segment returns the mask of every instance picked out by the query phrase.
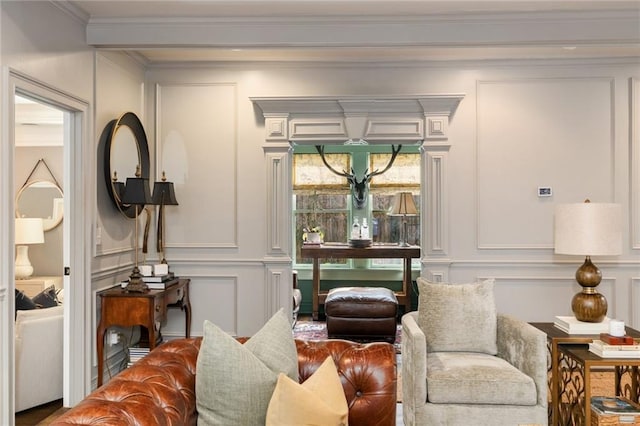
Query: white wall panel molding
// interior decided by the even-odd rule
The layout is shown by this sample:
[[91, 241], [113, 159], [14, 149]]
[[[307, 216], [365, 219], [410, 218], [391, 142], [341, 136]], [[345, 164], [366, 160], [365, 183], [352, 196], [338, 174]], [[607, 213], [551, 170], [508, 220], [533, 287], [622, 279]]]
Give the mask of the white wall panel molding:
[[279, 309], [283, 308], [288, 317], [291, 317], [292, 307], [292, 276], [291, 267], [286, 268], [267, 268], [265, 271], [265, 277], [266, 293], [264, 301], [265, 322], [275, 314]]
[[283, 115], [277, 115], [269, 116], [265, 115], [265, 127], [266, 135], [265, 140], [268, 142], [284, 142], [288, 143], [289, 136], [287, 123], [288, 121], [288, 114]]
[[634, 250], [640, 250], [640, 78], [630, 78], [630, 85], [631, 102], [630, 109], [631, 133], [630, 144], [631, 142], [631, 169], [630, 178], [631, 212], [630, 216], [631, 238], [632, 238], [631, 245]]
[[421, 219], [423, 256], [436, 257], [448, 256], [449, 235], [448, 192], [448, 176], [447, 163], [449, 146], [435, 146], [423, 145], [421, 149], [423, 166], [422, 177]]
[[[629, 303], [632, 308], [630, 311], [630, 318], [632, 327], [637, 329], [640, 323], [640, 311], [637, 307], [640, 306], [640, 277], [632, 277], [631, 279], [630, 292]], [[636, 307], [634, 310], [633, 307]]]
[[[261, 109], [265, 118], [265, 140], [269, 141], [273, 139], [272, 117], [288, 118], [289, 141], [299, 143], [342, 143], [349, 139], [355, 140], [364, 139], [373, 143], [389, 143], [393, 141], [422, 141], [425, 137], [425, 120], [429, 120], [432, 132], [430, 139], [446, 139], [449, 121], [465, 94], [428, 94], [426, 95], [383, 97], [345, 96], [341, 97], [304, 97], [250, 98], [252, 102]], [[282, 128], [276, 127], [276, 133]]]
[[290, 258], [291, 250], [291, 214], [292, 208], [291, 193], [291, 156], [288, 151], [273, 152], [269, 152], [265, 153], [266, 166], [266, 180], [267, 186], [266, 190], [267, 200], [266, 218], [267, 220], [267, 254], [271, 256], [281, 255]]
[[[234, 336], [241, 335], [240, 325], [242, 321], [242, 316], [247, 314], [247, 309], [254, 309], [247, 301], [251, 298], [247, 296], [252, 290], [243, 284], [239, 274], [190, 273], [188, 278], [191, 279], [189, 290], [192, 310], [192, 328], [191, 333], [192, 337], [204, 335], [202, 327], [205, 320], [209, 320], [226, 332]], [[184, 336], [184, 329], [185, 313], [179, 309], [168, 309], [167, 328], [163, 330], [163, 334]]]
[[393, 138], [399, 141], [410, 141], [414, 142], [424, 139], [424, 121], [420, 118], [411, 119], [377, 118], [367, 119], [367, 128], [362, 139], [369, 141], [383, 140], [388, 141]]
[[448, 130], [449, 117], [445, 116], [426, 116], [426, 129], [425, 140], [442, 140], [447, 138]]
[[[557, 203], [579, 202], [587, 198], [604, 202], [614, 202], [615, 146], [614, 79], [609, 77], [590, 77], [586, 78], [534, 78], [482, 81], [477, 82], [476, 156], [477, 214], [476, 220], [477, 250], [549, 250], [553, 248], [553, 210]], [[552, 197], [538, 197], [537, 188], [543, 186], [552, 187]], [[580, 168], [573, 167], [577, 162], [581, 164]]]
[[[168, 180], [174, 182], [176, 195], [180, 203], [179, 210], [196, 211], [205, 206], [225, 206], [211, 211], [211, 215], [197, 215], [189, 221], [179, 221], [174, 209], [166, 207], [166, 247], [179, 247], [225, 249], [238, 248], [238, 197], [237, 132], [238, 110], [237, 87], [236, 83], [156, 83], [156, 169], [157, 179], [164, 170]], [[203, 187], [207, 188], [206, 192], [200, 191]], [[198, 185], [189, 184], [198, 181]]]
[[349, 138], [346, 129], [345, 124], [343, 119], [323, 118], [325, 119], [292, 119], [289, 124], [290, 128], [290, 140], [297, 142], [302, 142], [306, 140], [316, 141], [319, 139], [329, 141], [336, 141], [343, 142]]
[[[549, 322], [553, 321], [556, 315], [572, 315], [571, 306], [573, 295], [582, 290], [572, 276], [505, 275], [483, 273], [476, 276], [475, 280], [495, 279], [495, 286], [496, 302], [499, 312], [513, 315], [528, 321], [540, 321]], [[597, 290], [606, 297], [608, 304], [608, 316], [615, 318], [618, 310], [615, 288], [617, 281], [615, 277], [604, 277]], [[523, 312], [528, 312], [532, 317], [523, 317]]]

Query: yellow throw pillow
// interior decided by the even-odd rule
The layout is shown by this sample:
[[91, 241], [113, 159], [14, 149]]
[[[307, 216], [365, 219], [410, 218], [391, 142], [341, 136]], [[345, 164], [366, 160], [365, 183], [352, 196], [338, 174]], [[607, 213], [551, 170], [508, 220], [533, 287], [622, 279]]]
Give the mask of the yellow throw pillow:
[[276, 386], [268, 407], [266, 421], [266, 426], [348, 426], [348, 407], [342, 384], [332, 357], [328, 357], [318, 369], [301, 385], [280, 372]]

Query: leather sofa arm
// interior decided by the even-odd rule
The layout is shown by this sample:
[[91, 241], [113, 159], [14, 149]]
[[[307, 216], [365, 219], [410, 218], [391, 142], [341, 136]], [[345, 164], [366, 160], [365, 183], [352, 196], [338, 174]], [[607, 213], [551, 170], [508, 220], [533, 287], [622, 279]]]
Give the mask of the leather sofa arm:
[[195, 401], [195, 377], [197, 356], [200, 348], [201, 338], [173, 340], [163, 344], [130, 368], [122, 371], [105, 385], [94, 391], [73, 408], [51, 423], [56, 426], [69, 425], [125, 425], [129, 426], [158, 425], [196, 425], [197, 415]]
[[349, 426], [363, 425], [372, 426], [394, 426], [396, 421], [397, 387], [396, 355], [394, 346], [388, 343], [375, 343], [361, 344], [350, 341], [335, 339], [316, 341], [308, 341], [296, 340], [299, 365], [299, 380], [303, 382], [310, 377], [328, 356], [332, 357], [337, 367], [343, 386], [349, 409]]

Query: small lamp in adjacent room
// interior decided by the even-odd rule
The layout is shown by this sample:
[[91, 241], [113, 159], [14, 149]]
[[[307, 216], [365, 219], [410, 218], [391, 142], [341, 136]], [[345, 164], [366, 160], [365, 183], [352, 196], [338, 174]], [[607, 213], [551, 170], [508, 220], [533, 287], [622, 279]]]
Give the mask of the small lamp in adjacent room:
[[135, 233], [134, 237], [135, 241], [135, 265], [125, 290], [133, 292], [144, 292], [148, 290], [147, 284], [143, 280], [138, 265], [138, 217], [140, 212], [146, 204], [151, 204], [152, 201], [149, 188], [148, 179], [141, 177], [139, 165], [136, 169], [136, 176], [127, 178], [122, 199], [122, 203], [126, 205], [135, 205]]
[[158, 253], [162, 253], [162, 259], [161, 263], [167, 264], [165, 256], [164, 224], [165, 220], [164, 215], [164, 207], [167, 205], [178, 205], [175, 195], [173, 183], [166, 180], [165, 172], [163, 170], [162, 180], [158, 182], [155, 182], [153, 192], [152, 203], [159, 206], [157, 230], [157, 249]]
[[28, 256], [28, 245], [33, 244], [41, 244], [45, 242], [44, 237], [43, 222], [43, 218], [15, 218], [15, 242], [16, 246], [15, 275], [15, 279], [28, 279], [33, 273], [33, 268]]
[[558, 205], [555, 211], [555, 253], [586, 256], [584, 264], [577, 269], [575, 277], [577, 281], [582, 287], [582, 291], [576, 294], [572, 300], [572, 310], [577, 320], [587, 322], [602, 322], [606, 316], [608, 305], [605, 297], [596, 290], [602, 278], [601, 272], [591, 261], [591, 255], [618, 255], [622, 253], [622, 237], [621, 208], [620, 204], [604, 203], [592, 203], [587, 199], [584, 203], [577, 203]]
[[400, 192], [395, 196], [391, 210], [388, 214], [393, 215], [403, 216], [401, 234], [399, 245], [401, 247], [408, 247], [409, 245], [407, 241], [407, 227], [406, 216], [414, 216], [418, 214], [412, 193], [410, 192]]

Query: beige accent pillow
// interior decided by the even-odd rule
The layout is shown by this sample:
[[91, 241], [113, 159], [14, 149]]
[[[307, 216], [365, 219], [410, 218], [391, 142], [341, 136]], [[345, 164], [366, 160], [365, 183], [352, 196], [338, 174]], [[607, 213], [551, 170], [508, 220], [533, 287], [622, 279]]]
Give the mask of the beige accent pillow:
[[271, 398], [267, 412], [266, 426], [300, 426], [305, 425], [344, 426], [348, 424], [348, 406], [341, 381], [333, 359], [329, 356], [314, 373], [302, 384], [295, 382], [283, 374], [279, 375], [277, 385]]
[[479, 352], [493, 355], [497, 354], [497, 315], [494, 294], [494, 279], [489, 279], [481, 282], [464, 284], [435, 283], [419, 277], [417, 281], [419, 291], [418, 314], [418, 324], [425, 334], [428, 352]]
[[280, 373], [284, 373], [292, 379], [298, 381], [298, 365], [297, 352], [288, 317], [280, 310], [253, 336], [243, 345], [212, 323], [204, 321], [204, 335], [196, 365], [196, 405], [198, 412], [198, 425], [261, 425], [265, 423], [267, 409]]

